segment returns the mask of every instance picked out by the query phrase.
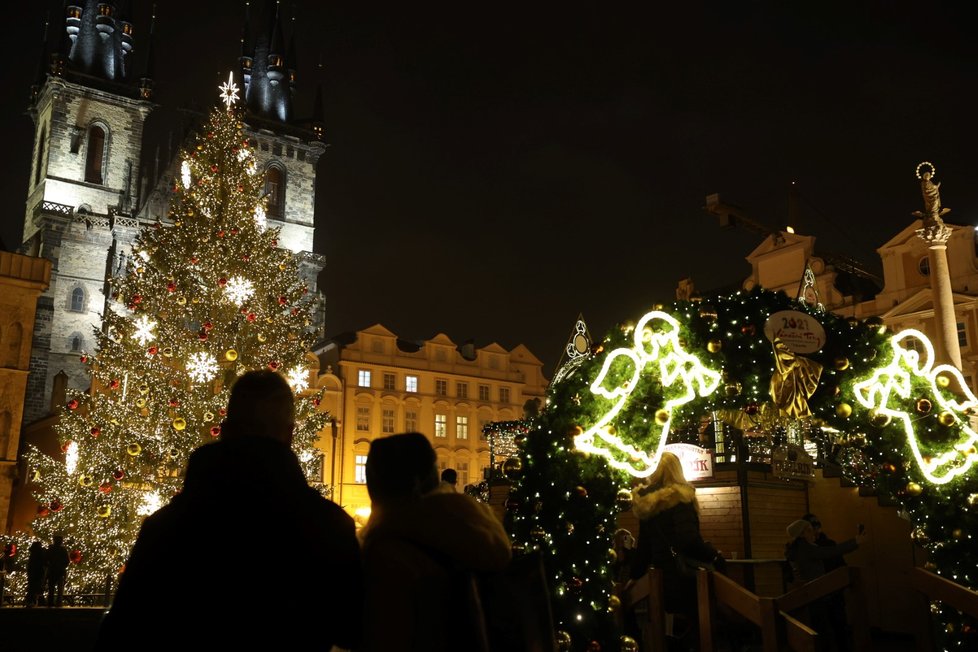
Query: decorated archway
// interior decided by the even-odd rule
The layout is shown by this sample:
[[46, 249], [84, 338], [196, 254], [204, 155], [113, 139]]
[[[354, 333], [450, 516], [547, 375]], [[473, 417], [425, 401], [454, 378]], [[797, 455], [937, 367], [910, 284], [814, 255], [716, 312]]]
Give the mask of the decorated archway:
[[[956, 368], [936, 362], [932, 344], [919, 331], [891, 332], [878, 319], [856, 320], [821, 311], [780, 294], [759, 289], [699, 302], [681, 302], [649, 311], [634, 323], [621, 323], [597, 343], [570, 342], [565, 362], [550, 389], [547, 404], [521, 443], [519, 463], [508, 465], [515, 481], [506, 508], [516, 550], [542, 549], [550, 575], [559, 642], [567, 650], [629, 649], [632, 645], [615, 630], [613, 614], [619, 606], [611, 591], [612, 536], [618, 511], [630, 508], [632, 483], [651, 474], [664, 447], [672, 442], [713, 446], [712, 433], [733, 431], [750, 440], [752, 449], [763, 458], [791, 446], [804, 448], [820, 463], [838, 464], [849, 478], [899, 502], [914, 526], [913, 538], [928, 551], [930, 568], [963, 584], [975, 587], [976, 547], [969, 534], [978, 522], [978, 474], [973, 467], [978, 455], [971, 414], [978, 402]], [[971, 637], [974, 631], [956, 612], [941, 614], [950, 636]]]

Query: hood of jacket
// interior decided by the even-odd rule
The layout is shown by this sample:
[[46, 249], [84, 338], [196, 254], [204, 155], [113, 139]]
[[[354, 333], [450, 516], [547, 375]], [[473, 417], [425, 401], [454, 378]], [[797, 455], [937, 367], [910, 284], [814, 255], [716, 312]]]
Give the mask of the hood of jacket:
[[696, 505], [696, 497], [695, 488], [689, 485], [682, 485], [679, 484], [661, 488], [642, 494], [640, 490], [633, 491], [633, 511], [640, 520], [647, 519], [682, 503], [691, 503]]
[[488, 506], [464, 494], [435, 491], [411, 503], [388, 506], [381, 511], [375, 511], [362, 534], [364, 548], [368, 549], [374, 542], [386, 539], [402, 539], [448, 556], [462, 567], [477, 570], [498, 570], [505, 567], [511, 556], [510, 541], [502, 524]]

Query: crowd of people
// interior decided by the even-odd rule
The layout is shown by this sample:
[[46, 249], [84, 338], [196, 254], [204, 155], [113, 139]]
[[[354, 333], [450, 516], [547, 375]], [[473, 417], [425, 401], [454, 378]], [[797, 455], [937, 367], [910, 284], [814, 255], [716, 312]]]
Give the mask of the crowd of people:
[[[191, 453], [182, 492], [144, 521], [121, 578], [115, 598], [99, 629], [97, 649], [115, 649], [143, 636], [154, 622], [165, 628], [167, 640], [194, 640], [207, 648], [301, 647], [313, 636], [328, 650], [366, 652], [489, 650], [471, 578], [476, 573], [503, 571], [512, 559], [511, 545], [504, 527], [488, 505], [457, 489], [458, 475], [450, 468], [439, 473], [435, 452], [426, 436], [412, 431], [372, 440], [364, 469], [372, 514], [359, 532], [347, 512], [309, 487], [291, 446], [294, 408], [292, 389], [278, 373], [263, 371], [246, 373], [233, 386], [220, 439]], [[695, 649], [698, 624], [696, 580], [683, 566], [696, 565], [725, 572], [725, 555], [702, 536], [695, 487], [685, 479], [680, 458], [666, 451], [648, 481], [633, 489], [633, 510], [640, 522], [637, 538], [624, 528], [614, 532], [615, 581], [624, 588], [654, 567], [662, 570], [665, 612], [670, 615], [670, 639], [681, 649]], [[808, 514], [787, 526], [786, 560], [799, 583], [814, 580], [845, 562], [843, 556], [858, 547], [864, 535], [838, 544], [826, 536], [816, 515]], [[69, 555], [59, 535], [48, 549], [36, 541], [28, 553], [27, 607], [46, 604], [61, 606]], [[810, 609], [814, 627], [832, 633], [838, 651], [848, 651], [844, 596], [840, 593], [819, 601]], [[262, 479], [242, 486], [241, 477]]]

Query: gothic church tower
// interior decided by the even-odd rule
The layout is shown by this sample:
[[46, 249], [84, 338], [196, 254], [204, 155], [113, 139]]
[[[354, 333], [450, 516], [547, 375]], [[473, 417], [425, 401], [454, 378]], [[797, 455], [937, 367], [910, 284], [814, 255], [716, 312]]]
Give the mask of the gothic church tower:
[[[53, 50], [35, 88], [30, 110], [35, 126], [34, 159], [29, 183], [22, 252], [52, 260], [51, 286], [39, 300], [24, 420], [26, 424], [48, 414], [66, 386], [84, 388], [90, 383], [79, 356], [93, 347], [92, 329], [100, 327], [102, 313], [106, 310], [105, 279], [122, 272], [138, 229], [159, 219], [165, 222], [179, 161], [173, 160], [165, 173], [144, 175], [148, 184], [139, 193], [144, 121], [153, 109], [152, 44], [148, 43], [147, 67], [138, 81], [130, 69], [135, 30], [122, 10], [124, 2], [85, 0], [83, 6], [67, 6], [64, 28], [67, 39]], [[316, 163], [325, 150], [321, 100], [318, 96], [312, 117], [295, 119], [293, 105], [297, 77], [293, 43], [285, 48], [277, 2], [269, 1], [253, 27], [247, 17], [240, 64], [248, 110], [245, 131], [256, 146], [256, 157], [265, 175], [269, 225], [281, 228], [280, 244], [301, 256], [300, 272], [313, 293], [324, 257], [313, 252]], [[322, 307], [312, 328], [324, 330]], [[204, 88], [198, 92], [208, 98], [214, 89]]]

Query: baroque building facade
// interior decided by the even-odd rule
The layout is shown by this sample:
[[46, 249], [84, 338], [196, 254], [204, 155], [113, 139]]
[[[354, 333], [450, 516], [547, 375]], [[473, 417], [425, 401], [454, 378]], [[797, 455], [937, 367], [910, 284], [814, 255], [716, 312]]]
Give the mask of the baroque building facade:
[[[36, 131], [20, 253], [45, 258], [52, 263], [51, 283], [38, 302], [24, 419], [28, 423], [50, 413], [56, 375], [65, 374], [69, 387], [86, 388], [89, 382], [79, 354], [90, 349], [107, 305], [106, 278], [125, 272], [132, 243], [140, 229], [157, 221], [165, 221], [179, 160], [145, 166], [144, 126], [155, 107], [153, 91], [153, 43], [147, 39], [145, 64], [137, 76], [131, 59], [138, 32], [124, 12], [129, 3], [85, 1], [66, 7], [63, 28], [52, 30], [56, 37], [45, 45], [45, 53], [29, 107]], [[268, 2], [259, 20], [246, 26], [240, 60], [227, 62], [228, 68], [238, 67], [247, 111], [244, 129], [255, 150], [265, 183], [268, 224], [281, 229], [281, 246], [300, 254], [303, 279], [320, 300], [316, 285], [324, 260], [313, 252], [316, 164], [325, 150], [321, 95], [317, 96], [312, 117], [296, 120], [293, 106], [297, 79], [293, 45], [287, 49], [275, 6]], [[321, 300], [314, 327], [322, 332], [324, 319]]]
[[488, 423], [522, 419], [528, 402], [544, 401], [547, 384], [542, 372], [542, 363], [522, 344], [509, 351], [495, 343], [477, 349], [471, 344], [458, 345], [443, 333], [421, 342], [405, 341], [380, 324], [333, 338], [316, 351], [321, 371], [317, 384], [324, 392], [321, 405], [334, 419], [321, 438], [324, 483], [333, 487], [333, 499], [355, 517], [362, 518], [371, 504], [366, 488], [365, 463], [372, 439], [406, 431], [418, 431], [429, 438], [437, 454], [439, 469], [454, 468], [458, 473], [458, 487], [480, 483], [490, 463], [490, 446], [482, 430]]

